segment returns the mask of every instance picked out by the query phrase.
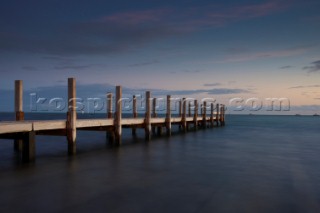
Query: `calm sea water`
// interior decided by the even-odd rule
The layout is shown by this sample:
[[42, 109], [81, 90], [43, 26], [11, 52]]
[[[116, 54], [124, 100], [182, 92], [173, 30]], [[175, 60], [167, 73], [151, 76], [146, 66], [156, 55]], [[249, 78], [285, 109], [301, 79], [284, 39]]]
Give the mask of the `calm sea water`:
[[[111, 148], [106, 145], [104, 132], [79, 132], [77, 142], [78, 154], [74, 157], [67, 157], [67, 146], [65, 137], [51, 137], [37, 136], [37, 150], [36, 163], [29, 165], [19, 164], [16, 160], [12, 147], [13, 143], [9, 140], [0, 140], [0, 200], [1, 212], [60, 212], [64, 211], [83, 212], [163, 212], [260, 212], [320, 212], [320, 118], [311, 116], [245, 116], [227, 115], [225, 127], [198, 131], [185, 134], [176, 133], [171, 137], [157, 137], [148, 143], [143, 142], [144, 132], [139, 130], [137, 138], [132, 139], [129, 131], [125, 131], [123, 146], [119, 148]], [[27, 119], [48, 119], [59, 118], [58, 115], [41, 114], [43, 115], [26, 115]], [[13, 115], [2, 114], [0, 119], [9, 120]]]

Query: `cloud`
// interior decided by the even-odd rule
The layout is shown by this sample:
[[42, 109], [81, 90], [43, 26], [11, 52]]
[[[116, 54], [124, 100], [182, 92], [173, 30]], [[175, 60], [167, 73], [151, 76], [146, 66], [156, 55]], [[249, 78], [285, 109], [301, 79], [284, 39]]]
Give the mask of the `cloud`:
[[203, 86], [208, 87], [221, 86], [221, 83], [205, 83], [207, 84], [203, 84]]
[[183, 70], [184, 73], [200, 73], [200, 70]]
[[304, 112], [302, 111], [311, 112], [318, 111], [320, 110], [320, 106], [318, 105], [302, 105], [298, 106], [291, 106], [290, 109], [292, 111], [300, 111]]
[[294, 89], [309, 88], [319, 88], [320, 86], [320, 85], [310, 85], [302, 86], [304, 85], [300, 85], [298, 86], [291, 87], [288, 89]]
[[243, 20], [249, 19], [266, 16], [275, 12], [277, 12], [287, 7], [286, 5], [279, 2], [271, 1], [273, 2], [268, 2], [260, 4], [256, 4], [240, 6], [233, 7], [217, 10], [219, 9], [208, 8], [212, 10], [206, 12], [204, 16], [198, 19], [193, 21], [194, 24], [198, 24], [200, 26], [221, 26], [236, 22]]
[[294, 66], [286, 65], [288, 66], [283, 66], [279, 68], [281, 69], [289, 69], [293, 67]]
[[[224, 7], [213, 5], [208, 5], [196, 7], [185, 7], [177, 9], [171, 8], [150, 9], [140, 10], [122, 11], [111, 14], [102, 15], [100, 17], [79, 22], [73, 22], [57, 23], [52, 27], [46, 31], [39, 29], [39, 33], [30, 35], [22, 33], [6, 32], [3, 30], [0, 34], [0, 51], [21, 51], [62, 56], [69, 55], [98, 55], [119, 53], [132, 51], [154, 41], [160, 41], [167, 38], [192, 32], [221, 26], [244, 20], [265, 16], [281, 10], [285, 8], [284, 4], [274, 1], [268, 3]], [[49, 56], [47, 59], [59, 60], [59, 58], [54, 58]]]
[[161, 63], [157, 60], [151, 60], [153, 61], [149, 61], [140, 63], [136, 63], [128, 65], [130, 67], [138, 67], [151, 65]]
[[309, 46], [303, 46], [290, 48], [281, 50], [269, 51], [264, 51], [251, 53], [247, 52], [242, 53], [230, 54], [222, 60], [218, 61], [216, 61], [216, 63], [220, 63], [237, 62], [243, 62], [257, 60], [262, 59], [273, 58], [290, 57], [288, 56], [300, 55], [304, 53], [313, 48], [314, 47], [307, 45]]
[[303, 70], [307, 70], [308, 73], [311, 73], [320, 72], [320, 60], [316, 61], [315, 61], [311, 63], [311, 66], [307, 66], [303, 67]]
[[22, 66], [21, 69], [28, 71], [36, 71], [39, 69], [33, 66]]
[[315, 16], [311, 16], [303, 18], [303, 20], [308, 22], [309, 24], [310, 22], [317, 23], [317, 25], [320, 21], [320, 16], [318, 15], [313, 15]]
[[234, 94], [249, 93], [253, 93], [249, 90], [243, 89], [239, 89], [221, 88], [217, 88], [213, 89], [206, 90], [206, 89], [188, 90], [177, 90], [165, 91], [169, 94], [176, 95], [194, 95], [198, 94], [205, 93], [209, 95], [221, 95]]
[[171, 11], [168, 9], [146, 9], [148, 10], [136, 11], [130, 11], [117, 13], [107, 16], [100, 18], [101, 21], [106, 22], [114, 22], [119, 24], [136, 25], [153, 22], [158, 22], [162, 20], [164, 16], [168, 15]]
[[95, 64], [89, 64], [87, 65], [71, 65], [59, 66], [55, 66], [54, 69], [59, 70], [71, 70], [69, 69], [76, 70], [83, 70], [94, 67], [98, 66], [102, 66], [101, 65]]

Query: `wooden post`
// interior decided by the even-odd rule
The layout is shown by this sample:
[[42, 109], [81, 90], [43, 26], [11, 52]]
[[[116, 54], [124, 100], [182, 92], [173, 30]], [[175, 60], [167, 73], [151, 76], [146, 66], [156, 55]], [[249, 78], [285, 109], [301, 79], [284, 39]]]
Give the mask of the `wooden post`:
[[22, 157], [22, 161], [25, 162], [31, 162], [35, 161], [35, 133], [36, 132], [32, 131], [23, 134], [23, 142]]
[[221, 104], [220, 111], [220, 122], [221, 126], [224, 126], [224, 106], [225, 105]]
[[219, 122], [220, 118], [220, 114], [219, 109], [220, 108], [219, 104], [216, 104], [217, 111], [216, 114], [216, 124], [218, 127], [220, 123]]
[[[180, 98], [179, 103], [179, 111], [178, 114], [179, 112], [178, 117], [181, 118], [182, 118], [182, 101]], [[183, 125], [179, 124], [178, 126], [180, 131], [181, 130], [181, 126]]]
[[[157, 117], [156, 108], [157, 100], [155, 97], [153, 100], [153, 117], [155, 118]], [[158, 136], [162, 135], [162, 127], [163, 126], [159, 125], [157, 127], [157, 134]], [[156, 129], [155, 125], [152, 130], [153, 132], [154, 135], [155, 133], [155, 127]]]
[[[152, 103], [152, 117], [155, 118], [157, 117], [156, 110], [156, 98], [153, 98]], [[152, 126], [152, 134], [155, 135], [156, 134], [156, 130], [155, 126]]]
[[194, 129], [197, 130], [198, 124], [198, 119], [197, 121], [198, 117], [198, 104], [197, 100], [194, 100], [194, 117], [193, 121], [194, 125]]
[[160, 124], [157, 128], [157, 135], [160, 136], [162, 135], [162, 126]]
[[147, 91], [146, 94], [146, 106], [145, 123], [145, 137], [146, 141], [150, 141], [151, 139], [151, 110], [150, 103], [151, 95], [150, 91]]
[[182, 114], [182, 123], [181, 121], [182, 125], [182, 128], [185, 133], [187, 129], [186, 120], [186, 98], [183, 98], [182, 101], [182, 107], [183, 105]]
[[[136, 97], [137, 96], [133, 95], [133, 118], [137, 118], [137, 102]], [[133, 124], [132, 131], [132, 135], [135, 136], [136, 136], [136, 128]]]
[[[107, 96], [107, 117], [108, 119], [112, 119], [113, 118], [113, 114], [112, 99], [113, 98], [112, 93], [108, 93]], [[107, 139], [109, 142], [109, 144], [113, 144], [115, 139], [115, 137], [114, 130], [107, 132]]]
[[112, 111], [112, 93], [108, 93], [107, 96], [107, 118], [109, 118], [109, 119], [113, 117], [112, 114], [113, 114]]
[[202, 122], [203, 128], [204, 128], [208, 127], [206, 125], [207, 122], [206, 121], [206, 105], [207, 105], [206, 101], [204, 101], [203, 106], [203, 110], [202, 119], [203, 117]]
[[224, 104], [223, 106], [223, 126], [225, 126], [225, 112], [226, 108]]
[[67, 125], [67, 131], [68, 147], [68, 151], [69, 155], [72, 155], [76, 154], [76, 121], [77, 117], [76, 110], [76, 82], [75, 78], [69, 78], [68, 81], [68, 106]]
[[[20, 121], [24, 120], [23, 103], [23, 84], [22, 80], [16, 80], [15, 83], [15, 117], [16, 121]], [[14, 142], [14, 150], [17, 151], [22, 151], [23, 141], [24, 140], [19, 139], [15, 139]]]
[[214, 127], [214, 120], [213, 116], [214, 112], [214, 105], [212, 102], [211, 104], [210, 119], [210, 123], [211, 127]]
[[[191, 117], [191, 103], [189, 99], [188, 101], [188, 116], [186, 117]], [[187, 122], [186, 121], [186, 126], [188, 132], [189, 130], [189, 124], [191, 123]]]
[[119, 146], [120, 144], [121, 146], [122, 132], [122, 121], [121, 123], [122, 117], [122, 87], [120, 86], [116, 86], [116, 101], [115, 99], [116, 105], [116, 109], [114, 121], [115, 129], [115, 144]]
[[166, 110], [167, 108], [166, 119], [166, 132], [169, 137], [171, 134], [171, 96], [169, 95], [167, 95], [167, 105]]

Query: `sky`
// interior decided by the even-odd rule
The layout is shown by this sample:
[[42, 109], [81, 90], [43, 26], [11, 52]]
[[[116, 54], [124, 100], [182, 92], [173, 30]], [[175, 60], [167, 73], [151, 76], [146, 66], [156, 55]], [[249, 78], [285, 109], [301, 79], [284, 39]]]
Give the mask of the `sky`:
[[44, 98], [65, 97], [67, 92], [67, 77], [73, 77], [77, 79], [78, 96], [82, 98], [95, 97], [105, 97], [105, 93], [114, 91], [114, 85], [122, 85], [129, 95], [149, 89], [156, 97], [171, 94], [178, 97], [213, 98], [231, 108], [232, 100], [244, 100], [240, 105], [252, 104], [249, 100], [256, 100], [266, 107], [268, 98], [284, 98], [290, 101], [291, 112], [272, 112], [288, 114], [320, 114], [320, 17], [319, 12], [320, 4], [319, 0], [236, 0], [195, 1], [155, 0], [143, 1], [121, 0], [116, 1], [96, 0], [30, 0], [26, 1], [16, 0], [2, 0], [0, 10], [0, 111], [13, 111], [13, 94], [14, 80], [24, 80], [25, 111], [30, 111], [31, 94], [35, 93]]

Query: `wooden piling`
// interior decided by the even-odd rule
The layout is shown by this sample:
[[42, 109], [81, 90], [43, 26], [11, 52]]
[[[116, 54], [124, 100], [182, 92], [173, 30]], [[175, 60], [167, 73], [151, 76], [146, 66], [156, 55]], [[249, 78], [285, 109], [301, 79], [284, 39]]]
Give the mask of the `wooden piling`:
[[206, 112], [207, 102], [205, 101], [204, 100], [203, 105], [202, 120], [202, 124], [203, 128], [204, 128], [208, 127], [206, 125], [207, 122], [206, 121]]
[[[156, 100], [157, 102], [156, 98], [153, 98], [152, 101], [152, 117], [155, 118], [157, 117], [156, 110]], [[152, 134], [155, 135], [156, 133], [156, 127], [154, 126], [152, 126]]]
[[197, 130], [198, 126], [198, 101], [196, 100], [194, 100], [194, 116], [193, 121], [194, 125], [194, 129]]
[[211, 127], [214, 127], [214, 116], [213, 118], [214, 114], [214, 105], [212, 102], [211, 104], [210, 107], [211, 105], [210, 112], [210, 123]]
[[35, 161], [35, 133], [36, 132], [32, 131], [23, 134], [22, 159], [23, 162], [31, 162]]
[[[133, 95], [133, 118], [137, 118], [137, 102], [136, 97], [137, 96]], [[136, 128], [133, 124], [132, 129], [132, 135], [135, 136], [136, 136]]]
[[150, 141], [151, 139], [151, 108], [150, 103], [151, 95], [150, 91], [147, 91], [146, 94], [146, 105], [145, 122], [145, 137], [146, 141]]
[[[152, 106], [153, 113], [152, 117], [157, 118], [158, 116], [156, 112], [157, 100], [155, 97], [153, 100], [153, 108]], [[158, 127], [153, 126], [155, 127], [152, 127], [153, 134], [155, 134], [155, 129], [157, 129], [157, 134], [158, 136], [162, 135], [162, 126], [160, 125], [156, 126]]]
[[167, 104], [166, 108], [167, 112], [166, 113], [166, 132], [169, 137], [171, 134], [171, 96], [169, 95], [167, 95]]
[[183, 98], [182, 101], [182, 128], [185, 133], [187, 131], [186, 118], [186, 98]]
[[[108, 119], [112, 119], [113, 117], [113, 113], [112, 100], [113, 96], [112, 93], [108, 93], [107, 96], [107, 117]], [[109, 143], [109, 144], [113, 144], [115, 139], [115, 133], [114, 129], [110, 131], [107, 131], [107, 139]]]
[[216, 125], [219, 126], [220, 126], [220, 109], [219, 111], [220, 105], [218, 104], [216, 104], [216, 111], [217, 109], [216, 116]]
[[225, 114], [224, 110], [225, 108], [223, 104], [221, 104], [220, 111], [220, 122], [221, 126], [224, 126], [224, 112]]
[[[188, 113], [187, 117], [191, 117], [191, 102], [192, 101], [188, 100]], [[190, 128], [189, 129], [190, 123], [191, 122], [186, 122], [186, 127], [188, 132]]]
[[116, 97], [115, 101], [116, 105], [116, 109], [114, 121], [115, 128], [115, 144], [119, 146], [120, 144], [121, 146], [122, 132], [122, 96], [122, 87], [120, 86], [116, 86]]
[[[182, 118], [182, 108], [183, 108], [182, 104], [182, 100], [180, 99], [178, 102], [179, 111], [178, 112], [178, 117]], [[178, 127], [180, 131], [182, 126], [180, 123], [178, 126]]]
[[67, 124], [67, 131], [68, 147], [68, 151], [69, 155], [73, 155], [76, 154], [76, 122], [77, 118], [76, 109], [76, 82], [75, 78], [69, 78], [68, 81], [68, 105]]
[[113, 117], [113, 114], [112, 109], [113, 111], [112, 107], [113, 109], [112, 104], [112, 93], [108, 93], [107, 96], [107, 118], [109, 118], [109, 119]]
[[[20, 121], [24, 120], [23, 103], [23, 81], [21, 80], [16, 80], [15, 83], [15, 119], [16, 121]], [[14, 142], [14, 150], [17, 151], [22, 151], [23, 144], [23, 140], [19, 139], [15, 139]]]

